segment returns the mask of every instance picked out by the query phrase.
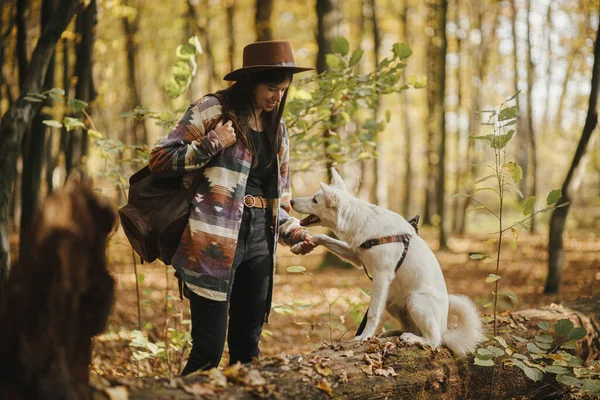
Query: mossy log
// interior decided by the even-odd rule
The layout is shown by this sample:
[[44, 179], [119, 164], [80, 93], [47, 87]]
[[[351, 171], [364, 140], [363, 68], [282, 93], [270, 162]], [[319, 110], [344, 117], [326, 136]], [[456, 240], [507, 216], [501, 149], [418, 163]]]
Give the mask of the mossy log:
[[[244, 366], [240, 365], [184, 378], [164, 379], [129, 379], [111, 380], [94, 376], [92, 385], [99, 397], [105, 390], [127, 392], [130, 399], [182, 399], [203, 398], [252, 399], [257, 397], [280, 399], [409, 399], [432, 398], [438, 399], [515, 398], [558, 398], [564, 388], [554, 381], [554, 375], [548, 373], [542, 382], [533, 382], [517, 367], [508, 365], [491, 368], [474, 365], [473, 357], [457, 358], [446, 348], [432, 349], [406, 345], [397, 338], [371, 339], [365, 342], [346, 342], [333, 347], [326, 347], [309, 354], [271, 357]], [[553, 322], [564, 318], [569, 319], [577, 326], [583, 326], [588, 332], [587, 337], [579, 342], [572, 352], [585, 360], [597, 359], [600, 348], [600, 299], [590, 299], [562, 306], [554, 305], [543, 308], [525, 310], [501, 317], [497, 332], [509, 341], [511, 335], [532, 339], [540, 329], [537, 324], [541, 321]]]

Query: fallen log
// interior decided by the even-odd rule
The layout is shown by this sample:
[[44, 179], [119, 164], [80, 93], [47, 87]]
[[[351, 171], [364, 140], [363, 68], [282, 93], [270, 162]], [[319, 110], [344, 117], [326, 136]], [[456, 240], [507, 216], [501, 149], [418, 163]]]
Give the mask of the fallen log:
[[[268, 358], [243, 366], [239, 365], [226, 368], [222, 371], [215, 369], [198, 375], [172, 379], [112, 379], [93, 377], [92, 385], [97, 393], [120, 392], [132, 399], [182, 399], [203, 398], [252, 399], [258, 397], [281, 399], [320, 399], [333, 398], [356, 399], [413, 399], [426, 398], [445, 399], [490, 398], [558, 398], [566, 389], [556, 382], [554, 375], [547, 373], [542, 382], [534, 382], [525, 375], [521, 369], [511, 365], [498, 365], [493, 368], [474, 365], [474, 356], [458, 359], [447, 348], [433, 349], [406, 345], [397, 338], [371, 339], [366, 342], [347, 342], [304, 355], [284, 355]], [[597, 359], [600, 348], [600, 299], [590, 299], [562, 306], [554, 305], [545, 308], [525, 310], [501, 317], [498, 329], [499, 335], [511, 342], [511, 335], [531, 340], [539, 331], [538, 323], [542, 321], [553, 323], [561, 319], [569, 319], [577, 326], [583, 326], [588, 333], [571, 352], [585, 360]]]
[[12, 268], [0, 302], [0, 399], [59, 399], [64, 400], [89, 398], [89, 365], [91, 358], [91, 337], [104, 329], [113, 301], [114, 281], [106, 267], [105, 249], [107, 235], [114, 227], [116, 215], [110, 203], [97, 196], [88, 184], [72, 180], [67, 186], [48, 197], [34, 219], [22, 247], [24, 251], [16, 265]]

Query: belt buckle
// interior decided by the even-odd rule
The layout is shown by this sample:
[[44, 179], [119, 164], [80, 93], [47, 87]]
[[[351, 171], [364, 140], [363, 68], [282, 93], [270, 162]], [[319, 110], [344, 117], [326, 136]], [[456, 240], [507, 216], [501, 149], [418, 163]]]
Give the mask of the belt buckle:
[[[256, 203], [256, 199], [251, 195], [245, 195], [244, 198], [244, 204], [248, 207], [253, 208], [251, 207], [255, 207]], [[252, 199], [252, 203], [248, 202]]]

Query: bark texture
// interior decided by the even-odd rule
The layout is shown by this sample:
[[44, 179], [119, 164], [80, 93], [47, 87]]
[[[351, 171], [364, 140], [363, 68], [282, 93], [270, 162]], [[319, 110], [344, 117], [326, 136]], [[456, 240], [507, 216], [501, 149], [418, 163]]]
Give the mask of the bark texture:
[[[259, 397], [278, 399], [424, 399], [471, 399], [488, 398], [492, 368], [473, 365], [473, 357], [458, 359], [447, 348], [433, 349], [406, 345], [395, 338], [371, 339], [366, 342], [347, 342], [304, 355], [271, 357], [245, 366], [229, 367], [222, 371], [214, 370], [199, 375], [172, 379], [116, 379], [111, 381], [94, 376], [91, 383], [100, 399], [106, 389], [115, 390], [115, 386], [120, 386], [119, 390], [128, 391], [130, 399], [184, 399], [201, 398], [253, 399]], [[600, 303], [598, 298], [562, 306], [553, 305], [545, 308], [525, 310], [506, 317], [500, 324], [500, 335], [509, 340], [511, 334], [532, 339], [538, 332], [537, 322], [544, 321], [552, 322], [564, 318], [571, 319], [575, 325], [585, 327], [589, 334], [573, 351], [585, 360], [597, 359], [600, 348]], [[533, 383], [516, 366], [495, 367], [491, 396], [496, 399], [513, 398], [557, 398], [557, 388], [553, 375], [548, 374], [543, 382]]]

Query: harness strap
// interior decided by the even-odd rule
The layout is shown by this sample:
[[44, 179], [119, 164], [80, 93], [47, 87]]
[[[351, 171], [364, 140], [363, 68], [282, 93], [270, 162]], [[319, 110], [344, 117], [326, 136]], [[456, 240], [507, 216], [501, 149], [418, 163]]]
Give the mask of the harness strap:
[[[367, 249], [377, 245], [395, 242], [404, 242], [404, 249], [400, 259], [395, 268], [395, 273], [400, 268], [407, 254], [412, 234], [404, 234], [402, 235], [394, 235], [381, 238], [368, 240], [359, 246], [363, 248]], [[368, 317], [368, 308], [355, 335], [356, 336], [362, 334], [366, 325]], [[418, 234], [418, 223], [421, 216], [417, 215], [408, 221], [414, 228], [416, 233]], [[364, 263], [363, 268], [368, 278], [372, 281], [374, 279], [369, 274]]]
[[[374, 246], [384, 244], [398, 242], [404, 243], [404, 249], [400, 259], [395, 268], [395, 273], [399, 269], [403, 262], [407, 254], [412, 234], [403, 234], [401, 235], [393, 235], [375, 239], [371, 239], [366, 241], [360, 245], [361, 248], [368, 249]], [[364, 264], [363, 263], [363, 268], [368, 278], [372, 281], [372, 277], [368, 273]]]

